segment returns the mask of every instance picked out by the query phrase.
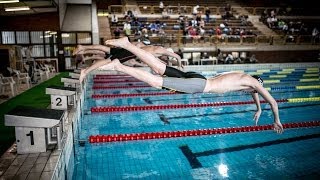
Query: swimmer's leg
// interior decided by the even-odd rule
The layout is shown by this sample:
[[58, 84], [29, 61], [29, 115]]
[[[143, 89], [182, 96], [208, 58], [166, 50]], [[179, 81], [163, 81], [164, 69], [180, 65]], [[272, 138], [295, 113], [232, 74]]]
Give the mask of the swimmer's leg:
[[125, 37], [118, 39], [108, 40], [104, 43], [106, 43], [106, 45], [110, 45], [123, 48], [129, 51], [134, 54], [142, 61], [148, 65], [154, 72], [158, 74], [163, 75], [166, 69], [166, 65], [163, 63], [157, 58], [149, 52], [146, 51], [134, 45], [129, 42], [127, 37]]
[[126, 66], [120, 63], [119, 60], [115, 59], [110, 63], [104, 66], [103, 67], [104, 70], [115, 70], [129, 75], [135, 78], [147, 83], [151, 86], [157, 88], [161, 88], [163, 83], [163, 79], [161, 76], [155, 75], [152, 74], [146, 71], [137, 68]]

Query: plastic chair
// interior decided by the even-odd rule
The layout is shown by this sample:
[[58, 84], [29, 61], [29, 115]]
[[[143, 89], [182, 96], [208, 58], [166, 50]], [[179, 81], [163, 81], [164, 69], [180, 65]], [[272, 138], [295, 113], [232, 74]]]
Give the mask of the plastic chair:
[[17, 93], [16, 83], [13, 79], [12, 77], [4, 77], [1, 73], [0, 76], [0, 90], [1, 94], [5, 94], [6, 88], [6, 87], [10, 87], [12, 97], [14, 97]]
[[18, 70], [12, 69], [13, 73], [14, 72], [17, 79], [17, 83], [19, 87], [21, 86], [22, 82], [25, 82], [26, 83], [28, 88], [30, 88], [31, 80], [28, 74], [29, 73], [22, 73]]

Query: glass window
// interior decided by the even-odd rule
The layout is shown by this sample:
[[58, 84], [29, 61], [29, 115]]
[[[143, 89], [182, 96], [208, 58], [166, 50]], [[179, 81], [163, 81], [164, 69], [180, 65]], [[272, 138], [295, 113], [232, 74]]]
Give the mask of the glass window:
[[62, 44], [76, 44], [76, 34], [74, 33], [63, 33], [61, 34], [62, 38]]
[[65, 46], [64, 49], [64, 55], [67, 56], [72, 56], [72, 54], [75, 49], [75, 47], [67, 46]]
[[29, 32], [27, 31], [17, 31], [16, 34], [17, 44], [27, 44], [31, 43], [28, 41], [30, 41], [29, 36]]
[[15, 44], [15, 36], [14, 31], [2, 31], [2, 44]]
[[33, 45], [32, 51], [32, 55], [34, 55], [31, 57], [44, 57], [44, 46], [42, 45]]
[[57, 46], [55, 45], [45, 45], [45, 56], [48, 57], [53, 57], [57, 56]]
[[57, 36], [57, 32], [53, 31], [46, 31], [44, 37], [46, 45], [47, 44], [56, 43]]
[[31, 31], [31, 43], [34, 44], [42, 44], [43, 42], [43, 32], [41, 31]]
[[77, 43], [80, 44], [91, 44], [91, 34], [89, 33], [77, 33]]

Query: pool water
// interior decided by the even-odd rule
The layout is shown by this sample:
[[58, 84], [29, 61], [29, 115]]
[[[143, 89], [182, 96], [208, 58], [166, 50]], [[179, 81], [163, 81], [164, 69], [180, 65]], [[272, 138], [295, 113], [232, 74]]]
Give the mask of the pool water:
[[[75, 143], [76, 163], [73, 179], [192, 179], [267, 179], [271, 178], [290, 179], [315, 179], [320, 177], [320, 127], [286, 128], [283, 134], [276, 134], [271, 130], [195, 136], [113, 142], [95, 143], [89, 143], [89, 136], [142, 133], [164, 132], [219, 128], [250, 126], [254, 126], [253, 116], [256, 108], [254, 104], [234, 104], [226, 106], [169, 109], [161, 110], [146, 110], [119, 112], [91, 112], [90, 109], [94, 107], [127, 106], [133, 107], [140, 106], [151, 106], [175, 104], [200, 104], [222, 102], [245, 102], [252, 101], [251, 95], [243, 92], [234, 92], [223, 94], [161, 94], [168, 91], [148, 87], [142, 82], [133, 82], [131, 77], [125, 76], [120, 76], [111, 83], [93, 83], [92, 75], [87, 82], [86, 97], [80, 129], [77, 140], [85, 143]], [[288, 102], [279, 102], [279, 113], [282, 124], [313, 121], [319, 121], [320, 98], [319, 68], [307, 69], [301, 68], [292, 70], [279, 69], [252, 71], [246, 73], [260, 75], [265, 81], [264, 85], [276, 100], [288, 99]], [[263, 111], [259, 121], [259, 125], [267, 125], [273, 123], [273, 115], [268, 104], [263, 103], [261, 106]], [[91, 98], [92, 94], [99, 95], [106, 94], [115, 96], [107, 98]], [[202, 72], [205, 76], [210, 76], [213, 72]], [[110, 80], [111, 76], [105, 76], [104, 82]], [[93, 89], [98, 86], [107, 88]], [[132, 97], [127, 94], [139, 94]], [[137, 88], [122, 88], [133, 86]], [[122, 80], [127, 78], [127, 82]]]

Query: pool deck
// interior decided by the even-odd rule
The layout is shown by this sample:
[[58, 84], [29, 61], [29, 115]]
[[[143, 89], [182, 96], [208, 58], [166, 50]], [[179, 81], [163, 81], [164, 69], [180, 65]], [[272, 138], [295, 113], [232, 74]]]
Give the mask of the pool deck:
[[[16, 143], [14, 143], [0, 158], [0, 180], [39, 180], [37, 179], [46, 180], [51, 180], [54, 172], [56, 168], [62, 150], [58, 150], [58, 149], [56, 144], [48, 145], [46, 152], [37, 153], [21, 154], [17, 154]], [[27, 85], [23, 84], [18, 90], [16, 96], [28, 90]], [[74, 110], [70, 110], [68, 113], [68, 120], [74, 116]], [[0, 99], [0, 104], [9, 100], [14, 97], [4, 98]], [[43, 82], [38, 82], [37, 84], [32, 84], [30, 88], [31, 88]], [[57, 74], [52, 74], [51, 77], [53, 77]]]

